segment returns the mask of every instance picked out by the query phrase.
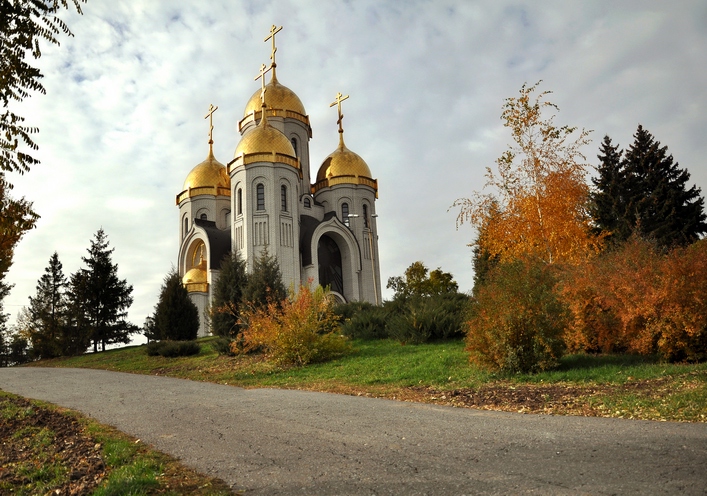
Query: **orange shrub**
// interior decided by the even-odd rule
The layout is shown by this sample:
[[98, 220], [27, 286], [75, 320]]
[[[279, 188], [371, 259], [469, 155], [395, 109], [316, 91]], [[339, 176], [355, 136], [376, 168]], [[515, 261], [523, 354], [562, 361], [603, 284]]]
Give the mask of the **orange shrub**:
[[299, 291], [281, 302], [271, 302], [265, 307], [253, 307], [241, 312], [241, 323], [243, 330], [238, 340], [231, 344], [233, 353], [241, 353], [262, 350], [275, 362], [282, 364], [304, 365], [311, 362], [325, 361], [346, 354], [350, 349], [348, 340], [338, 332], [338, 317], [333, 313], [333, 298], [319, 286], [314, 292], [308, 286], [300, 286]]

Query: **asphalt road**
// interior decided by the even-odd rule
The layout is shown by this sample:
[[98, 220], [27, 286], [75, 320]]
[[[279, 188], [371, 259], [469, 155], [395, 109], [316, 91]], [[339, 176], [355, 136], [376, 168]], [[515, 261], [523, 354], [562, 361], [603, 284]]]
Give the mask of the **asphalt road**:
[[203, 473], [215, 475], [249, 494], [361, 494], [365, 495], [408, 494], [451, 495], [474, 494], [707, 494], [707, 425], [592, 418], [513, 414], [473, 410], [322, 393], [266, 389], [255, 390], [169, 378], [80, 369], [0, 368], [0, 389], [74, 409], [141, 439]]

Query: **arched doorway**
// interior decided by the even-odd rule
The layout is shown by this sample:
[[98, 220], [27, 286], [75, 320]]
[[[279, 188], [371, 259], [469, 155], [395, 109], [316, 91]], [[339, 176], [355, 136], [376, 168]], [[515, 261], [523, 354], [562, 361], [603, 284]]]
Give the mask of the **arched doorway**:
[[338, 245], [332, 238], [325, 234], [320, 237], [318, 243], [317, 252], [319, 265], [318, 269], [319, 273], [319, 282], [322, 287], [330, 286], [330, 290], [338, 293], [344, 295], [344, 287], [342, 263], [342, 256]]

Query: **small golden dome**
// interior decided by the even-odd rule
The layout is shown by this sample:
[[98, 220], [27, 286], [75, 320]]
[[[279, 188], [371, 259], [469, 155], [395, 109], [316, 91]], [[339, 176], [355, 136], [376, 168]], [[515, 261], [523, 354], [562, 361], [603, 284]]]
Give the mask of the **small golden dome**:
[[351, 177], [351, 183], [359, 184], [358, 177], [371, 178], [371, 172], [365, 161], [357, 154], [351, 151], [345, 146], [341, 133], [339, 147], [325, 159], [318, 171], [316, 180], [317, 184], [321, 181], [337, 177]]
[[234, 153], [234, 158], [244, 155], [256, 153], [276, 153], [285, 155], [296, 158], [295, 152], [291, 142], [283, 133], [267, 124], [267, 119], [261, 119], [259, 125], [246, 133], [241, 139]]
[[191, 284], [198, 284], [207, 282], [207, 273], [205, 269], [199, 266], [197, 266], [189, 270], [184, 276], [182, 281], [184, 285]]
[[[266, 85], [265, 102], [268, 109], [293, 111], [303, 115], [307, 115], [305, 109], [299, 97], [291, 90], [285, 86], [280, 84], [274, 75], [270, 82]], [[262, 106], [261, 95], [261, 90], [259, 89], [252, 95], [245, 108], [244, 117], [254, 112], [259, 112]]]
[[226, 166], [217, 161], [210, 149], [207, 159], [193, 168], [188, 175], [184, 183], [183, 190], [185, 191], [191, 188], [207, 187], [216, 188], [225, 188], [230, 191], [230, 177], [227, 171]]

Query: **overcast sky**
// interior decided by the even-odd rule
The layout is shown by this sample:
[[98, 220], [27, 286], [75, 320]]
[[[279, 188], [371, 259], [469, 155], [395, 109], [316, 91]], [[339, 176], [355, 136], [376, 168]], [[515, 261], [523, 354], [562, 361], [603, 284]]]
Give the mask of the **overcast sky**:
[[466, 224], [456, 231], [453, 201], [483, 188], [485, 171], [510, 143], [510, 135], [499, 119], [504, 98], [517, 95], [522, 84], [540, 81], [560, 110], [555, 122], [592, 129], [593, 143], [584, 150], [590, 164], [595, 165], [598, 146], [605, 134], [626, 148], [640, 122], [669, 150], [705, 194], [707, 183], [707, 3], [700, 0], [663, 1], [519, 2], [497, 1], [281, 1], [125, 0], [118, 2], [88, 1], [82, 15], [62, 15], [74, 33], [57, 48], [44, 46], [41, 64], [47, 96], [35, 95], [20, 104], [19, 113], [41, 129], [36, 138], [42, 163], [23, 177], [13, 176], [14, 194], [32, 200], [42, 220], [20, 243], [8, 279], [15, 286], [4, 305], [12, 320], [32, 295], [53, 251], [57, 251], [67, 276], [78, 269], [95, 232], [103, 226], [113, 249], [120, 276], [135, 287], [130, 319], [140, 327], [155, 305], [163, 277], [176, 262], [178, 250], [178, 209], [174, 202], [188, 172], [208, 154], [208, 121], [203, 119], [211, 102], [220, 108], [214, 115], [214, 154], [223, 164], [231, 160], [240, 136], [236, 128], [249, 98], [260, 86], [253, 79], [262, 63], [269, 63], [270, 45], [263, 42], [272, 24], [285, 26], [277, 36], [278, 80], [301, 97], [314, 129], [310, 147], [312, 175], [338, 142], [336, 109], [328, 107], [338, 91], [351, 96], [343, 105], [347, 146], [365, 159], [379, 184], [379, 241], [382, 284], [417, 260], [452, 273], [464, 292], [472, 288], [471, 243], [475, 234]]

